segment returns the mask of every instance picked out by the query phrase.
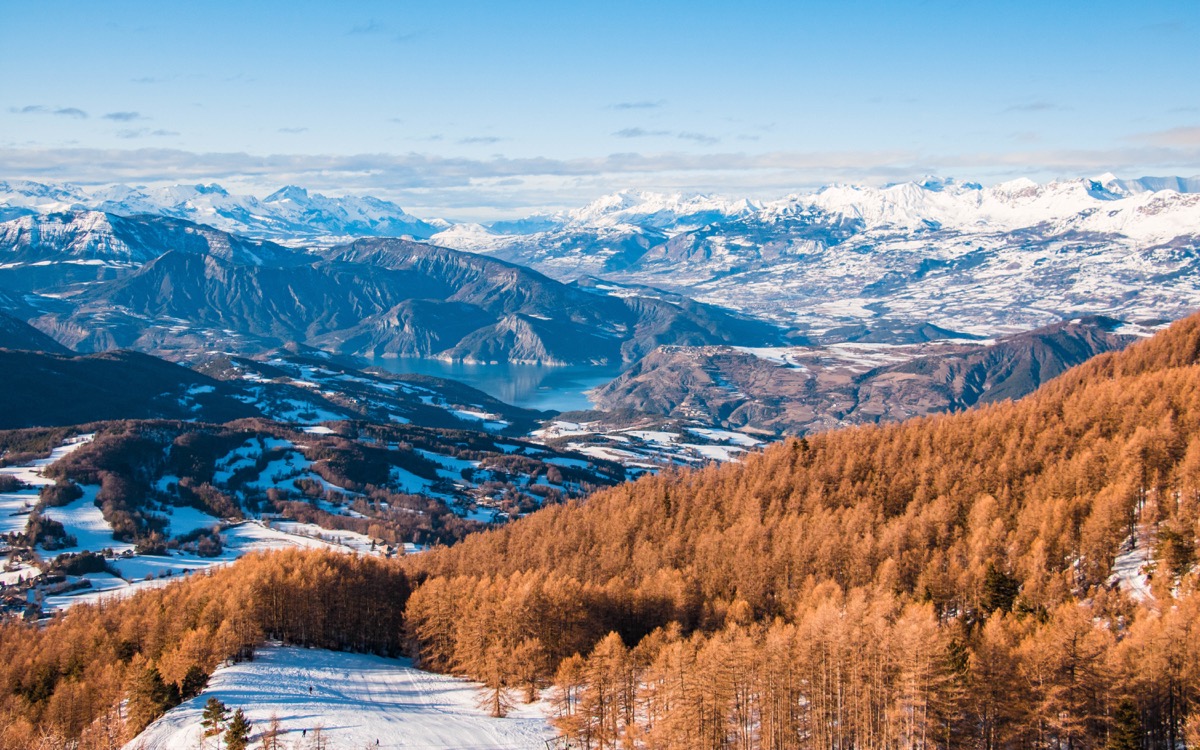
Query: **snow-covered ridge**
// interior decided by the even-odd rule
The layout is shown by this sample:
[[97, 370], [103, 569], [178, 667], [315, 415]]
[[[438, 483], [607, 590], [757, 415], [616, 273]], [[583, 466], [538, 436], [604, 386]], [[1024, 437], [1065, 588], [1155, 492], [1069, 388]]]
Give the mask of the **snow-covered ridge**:
[[933, 178], [878, 187], [837, 184], [768, 201], [628, 190], [606, 195], [580, 208], [489, 225], [456, 225], [431, 237], [433, 243], [474, 252], [497, 252], [516, 242], [535, 242], [544, 247], [560, 244], [578, 245], [583, 235], [593, 235], [600, 244], [615, 245], [619, 233], [656, 233], [667, 237], [700, 229], [757, 225], [764, 228], [798, 222], [855, 228], [858, 232], [882, 231], [909, 232], [942, 229], [963, 232], [1007, 232], [1035, 228], [1042, 234], [1089, 233], [1115, 233], [1139, 240], [1161, 240], [1200, 233], [1200, 177], [1145, 177], [1127, 181], [1106, 173], [1097, 177], [1038, 183], [1022, 178], [988, 187], [975, 183]]
[[125, 216], [149, 214], [183, 219], [215, 227], [222, 230], [259, 238], [285, 238], [321, 235], [350, 236], [409, 236], [425, 239], [446, 226], [445, 222], [426, 222], [408, 213], [394, 203], [369, 196], [328, 197], [294, 186], [287, 186], [263, 198], [233, 194], [216, 184], [178, 185], [166, 187], [136, 187], [117, 185], [86, 188], [69, 184], [49, 185], [27, 181], [0, 182], [0, 219], [32, 214], [48, 214], [74, 210], [92, 210]]
[[680, 231], [686, 228], [697, 228], [716, 221], [723, 221], [750, 216], [762, 210], [762, 205], [746, 199], [728, 199], [707, 195], [670, 194], [625, 190], [602, 197], [584, 206], [561, 214], [564, 226], [580, 228], [631, 225]]
[[[1056, 181], [1041, 185], [1022, 178], [986, 188], [967, 182], [905, 183], [879, 188], [833, 185], [813, 194], [793, 196], [764, 205], [763, 218], [776, 218], [815, 210], [862, 222], [866, 230], [889, 227], [908, 231], [930, 228], [1007, 231], [1046, 225], [1052, 231], [1113, 232], [1144, 239], [1172, 237], [1200, 232], [1200, 193], [1145, 189], [1141, 181], [1124, 182], [1106, 174], [1099, 179]], [[1175, 180], [1175, 187], [1200, 188], [1200, 180]]]

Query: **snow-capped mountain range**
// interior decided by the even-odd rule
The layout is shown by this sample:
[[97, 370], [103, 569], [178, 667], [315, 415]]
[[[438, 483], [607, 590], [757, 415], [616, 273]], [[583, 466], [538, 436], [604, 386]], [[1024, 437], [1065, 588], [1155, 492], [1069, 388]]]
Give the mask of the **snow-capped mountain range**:
[[251, 195], [233, 195], [218, 184], [180, 185], [168, 187], [131, 187], [126, 185], [86, 188], [68, 184], [50, 185], [27, 181], [0, 182], [0, 219], [85, 209], [125, 216], [147, 214], [188, 220], [237, 234], [263, 239], [286, 240], [328, 236], [339, 237], [378, 236], [426, 239], [449, 225], [445, 222], [427, 222], [409, 214], [395, 203], [369, 196], [329, 197], [294, 186], [287, 186], [261, 199]]
[[1089, 313], [1141, 320], [1174, 319], [1200, 307], [1200, 178], [1147, 178], [1127, 180], [1104, 176], [1039, 184], [1023, 178], [989, 187], [934, 178], [877, 188], [841, 184], [768, 202], [626, 192], [606, 197], [580, 209], [541, 218], [537, 232], [514, 235], [508, 226], [457, 225], [430, 238], [434, 243], [495, 255], [564, 280], [587, 276], [664, 288], [817, 332], [847, 325], [932, 324], [988, 336], [1038, 327]]
[[884, 326], [928, 323], [987, 336], [1029, 329], [1089, 313], [1146, 321], [1179, 317], [1200, 307], [1200, 177], [1147, 177], [1126, 180], [1109, 174], [1040, 184], [1023, 178], [991, 186], [933, 178], [879, 187], [836, 185], [768, 201], [622, 190], [575, 209], [486, 225], [417, 219], [393, 203], [369, 197], [329, 198], [290, 186], [263, 198], [233, 195], [217, 185], [135, 188], [121, 186], [91, 189], [26, 182], [0, 183], [0, 219], [46, 214], [84, 207], [117, 215], [153, 214], [190, 220], [244, 236], [312, 246], [347, 237], [401, 235], [511, 261], [567, 282], [590, 276], [625, 285], [653, 286], [816, 333], [848, 325]]
[[[880, 187], [837, 184], [771, 201], [723, 198], [718, 196], [658, 193], [630, 190], [609, 194], [577, 209], [484, 225], [459, 224], [434, 237], [435, 241], [463, 237], [530, 235], [552, 231], [635, 228], [672, 234], [752, 218], [767, 222], [820, 213], [862, 223], [863, 230], [887, 226], [899, 229], [986, 226], [995, 229], [1012, 229], [1033, 226], [1043, 222], [1081, 222], [1081, 226], [1102, 231], [1129, 230], [1146, 236], [1172, 234], [1177, 226], [1149, 217], [1164, 214], [1176, 219], [1175, 208], [1194, 208], [1200, 191], [1200, 177], [1147, 177], [1125, 180], [1106, 174], [1096, 177], [1039, 184], [1024, 177], [985, 188], [977, 183], [931, 178]], [[1113, 210], [1120, 212], [1120, 221], [1106, 220], [1114, 218]]]

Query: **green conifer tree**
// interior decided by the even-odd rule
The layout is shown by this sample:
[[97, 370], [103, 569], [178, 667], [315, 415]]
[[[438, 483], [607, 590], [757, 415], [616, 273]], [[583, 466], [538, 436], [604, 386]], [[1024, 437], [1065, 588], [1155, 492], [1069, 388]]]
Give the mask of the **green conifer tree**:
[[238, 708], [234, 712], [227, 726], [224, 739], [227, 750], [244, 750], [248, 747], [251, 728], [251, 724], [247, 719], [242, 709]]

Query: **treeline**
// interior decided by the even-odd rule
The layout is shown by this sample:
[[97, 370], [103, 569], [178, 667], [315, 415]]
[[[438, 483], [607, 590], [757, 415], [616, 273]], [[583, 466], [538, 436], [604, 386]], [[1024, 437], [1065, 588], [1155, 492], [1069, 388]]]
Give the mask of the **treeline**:
[[7, 622], [0, 625], [0, 750], [24, 750], [35, 747], [73, 747], [83, 750], [119, 747], [164, 711], [202, 688], [211, 672], [225, 660], [251, 658], [254, 646], [268, 639], [296, 645], [397, 655], [403, 644], [403, 610], [409, 589], [408, 578], [391, 562], [328, 552], [286, 551], [246, 556], [232, 566], [119, 601], [96, 606], [80, 605], [43, 626]]
[[[643, 619], [616, 627], [616, 640], [596, 634], [605, 616], [582, 602], [579, 658], [551, 659], [541, 677], [578, 696], [561, 700], [563, 730], [592, 747], [748, 747], [1101, 747], [1175, 748], [1195, 721], [1200, 700], [1200, 672], [1193, 654], [1197, 619], [1195, 548], [1200, 507], [1200, 318], [1194, 317], [1123, 353], [1098, 357], [1019, 402], [888, 426], [837, 431], [777, 445], [739, 465], [649, 477], [530, 517], [409, 561], [412, 572], [426, 579], [414, 597], [412, 626], [425, 663], [511, 686], [525, 679], [516, 673], [490, 675], [517, 644], [492, 634], [475, 641], [503, 643], [492, 664], [444, 655], [464, 627], [417, 621], [417, 611], [437, 611], [472, 590], [472, 602], [501, 598], [513, 575], [574, 579], [580, 587], [608, 587], [619, 599], [603, 604]], [[1150, 560], [1147, 602], [1134, 603], [1113, 577], [1115, 559], [1121, 555]], [[618, 645], [627, 652], [621, 710], [609, 713], [611, 688], [596, 682]]]

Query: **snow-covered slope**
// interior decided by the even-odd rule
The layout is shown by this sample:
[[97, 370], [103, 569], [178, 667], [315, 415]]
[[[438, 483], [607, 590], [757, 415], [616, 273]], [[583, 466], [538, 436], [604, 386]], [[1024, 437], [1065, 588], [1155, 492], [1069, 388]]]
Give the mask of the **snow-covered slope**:
[[555, 736], [544, 715], [545, 703], [520, 707], [506, 718], [492, 718], [476, 705], [478, 693], [473, 683], [412, 668], [411, 662], [366, 655], [286, 647], [260, 648], [254, 660], [217, 669], [205, 690], [151, 724], [140, 736], [126, 745], [127, 750], [191, 750], [199, 745], [203, 705], [214, 696], [232, 711], [241, 707], [252, 724], [251, 736], [254, 746], [274, 715], [279, 720], [280, 739], [289, 747], [310, 746], [319, 727], [328, 748], [400, 748], [496, 750], [545, 750], [547, 740]]

